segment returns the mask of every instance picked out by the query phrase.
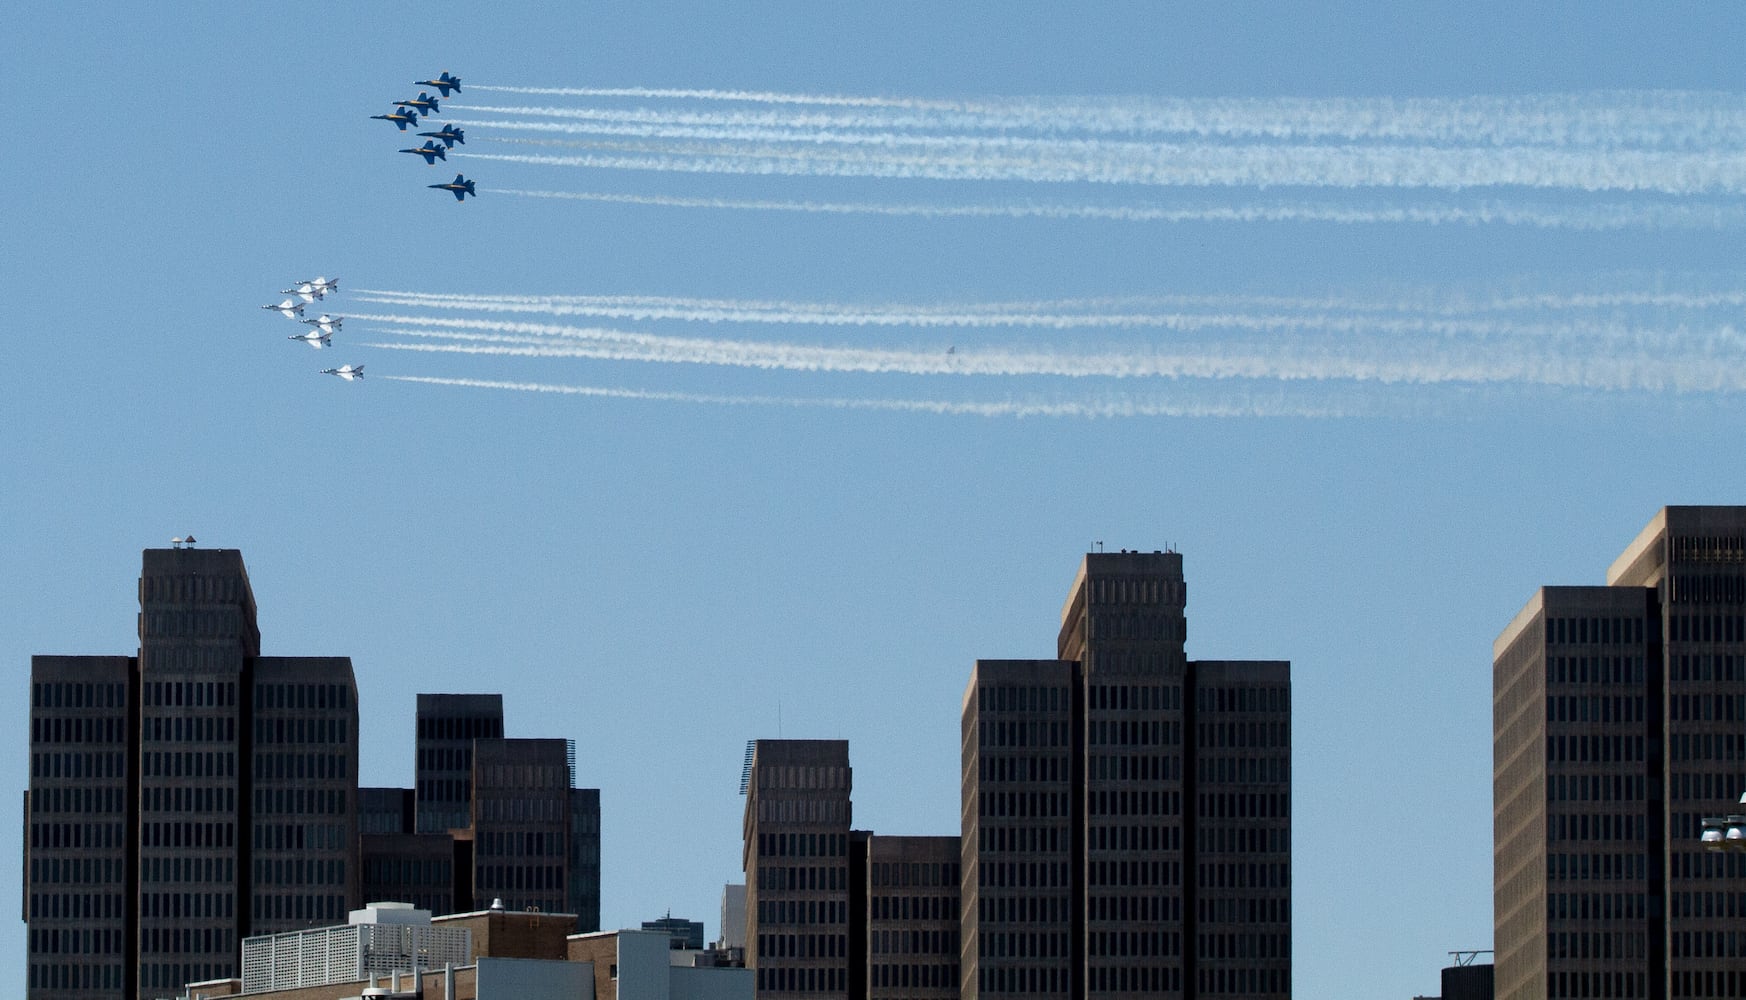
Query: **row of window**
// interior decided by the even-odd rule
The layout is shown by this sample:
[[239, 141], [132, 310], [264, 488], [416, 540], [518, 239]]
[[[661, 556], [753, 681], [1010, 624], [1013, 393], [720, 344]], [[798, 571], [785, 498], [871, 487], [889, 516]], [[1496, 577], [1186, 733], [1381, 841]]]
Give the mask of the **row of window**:
[[32, 849], [55, 849], [120, 848], [125, 844], [121, 824], [110, 822], [58, 823], [34, 823], [30, 824], [30, 845]]
[[553, 789], [554, 795], [543, 795], [532, 798], [520, 795], [509, 797], [498, 794], [495, 788], [481, 792], [474, 804], [481, 822], [501, 822], [518, 823], [539, 822], [557, 824], [565, 822], [567, 813], [564, 789]]
[[1746, 656], [1729, 654], [1681, 654], [1669, 657], [1669, 680], [1674, 682], [1685, 681], [1717, 681], [1740, 682], [1746, 681]]
[[758, 857], [820, 857], [841, 858], [847, 854], [847, 838], [846, 834], [806, 832], [758, 833]]
[[1168, 957], [1181, 955], [1182, 937], [1180, 931], [1093, 931], [1086, 934], [1088, 955], [1094, 959], [1102, 957]]
[[285, 886], [324, 886], [343, 885], [346, 879], [345, 859], [292, 857], [288, 858], [255, 858], [252, 863], [252, 872], [257, 888], [269, 888]]
[[[1019, 967], [995, 966], [980, 962], [977, 973], [977, 983], [981, 994], [1008, 993], [1030, 996], [1044, 993], [1064, 994], [1068, 987], [1067, 970], [1057, 963], [1042, 967]], [[1099, 979], [1098, 973], [1111, 973], [1112, 969], [1091, 970], [1093, 983]], [[1112, 987], [1094, 985], [1093, 989], [1107, 990]], [[1175, 988], [1155, 985], [1152, 990]], [[1180, 979], [1179, 973], [1176, 979], [1179, 987]]]
[[1612, 841], [1617, 840], [1642, 841], [1646, 835], [1646, 817], [1640, 814], [1583, 813], [1576, 815], [1553, 814], [1547, 817], [1548, 837], [1549, 841], [1590, 840]]
[[984, 853], [1005, 852], [1024, 853], [1066, 851], [1067, 829], [1062, 825], [1036, 826], [1000, 826], [980, 824], [978, 835], [979, 851]]
[[1095, 684], [1087, 687], [1088, 710], [1095, 711], [1179, 711], [1182, 706], [1181, 687], [1177, 685], [1117, 685]]
[[1197, 797], [1200, 815], [1204, 818], [1289, 818], [1289, 793], [1201, 793]]
[[87, 927], [79, 928], [43, 928], [31, 927], [28, 932], [28, 947], [32, 955], [75, 955], [118, 954], [122, 948], [122, 928]]
[[1582, 932], [1555, 932], [1547, 935], [1547, 956], [1549, 960], [1574, 959], [1640, 959], [1646, 956], [1646, 934], [1640, 930], [1624, 931]]
[[1204, 825], [1196, 827], [1196, 844], [1199, 850], [1207, 854], [1222, 853], [1241, 853], [1245, 854], [1266, 853], [1282, 854], [1289, 851], [1289, 830], [1281, 826], [1259, 827], [1245, 824], [1234, 827]]
[[1278, 895], [1263, 898], [1200, 898], [1197, 902], [1196, 910], [1202, 923], [1249, 924], [1260, 924], [1264, 923], [1283, 924], [1290, 922], [1290, 901]]
[[566, 836], [560, 831], [512, 830], [486, 830], [477, 833], [476, 853], [483, 857], [500, 857], [504, 856], [535, 857], [562, 856], [565, 852]]
[[149, 954], [231, 953], [236, 949], [235, 932], [227, 928], [155, 927], [141, 928], [141, 952]]
[[1737, 792], [1740, 787], [1740, 779], [1737, 774], [1693, 773], [1674, 773], [1668, 778], [1672, 799], [1683, 801], [1692, 801], [1715, 804], [1715, 812], [1735, 812], [1734, 804], [1738, 802]]
[[1640, 723], [1644, 721], [1644, 698], [1637, 696], [1580, 695], [1576, 696], [1550, 696], [1546, 698], [1546, 718], [1548, 722], [1569, 723]]
[[826, 799], [813, 798], [797, 799], [759, 797], [757, 809], [757, 821], [763, 823], [805, 824], [826, 826], [847, 827], [850, 820], [850, 803], [846, 797]]
[[1670, 906], [1671, 915], [1677, 918], [1746, 918], [1746, 891], [1733, 892], [1678, 892], [1672, 894]]
[[896, 989], [911, 990], [922, 989], [949, 990], [951, 995], [956, 995], [958, 983], [959, 969], [956, 961], [933, 963], [875, 963], [868, 968], [872, 987], [876, 989]]
[[1668, 585], [1670, 602], [1677, 604], [1740, 604], [1746, 601], [1746, 577], [1736, 573], [1712, 573], [1675, 573], [1670, 575]]
[[1202, 933], [1197, 936], [1199, 955], [1203, 960], [1252, 959], [1281, 959], [1290, 957], [1290, 936], [1284, 933]]
[[327, 745], [346, 744], [350, 741], [350, 719], [336, 717], [316, 718], [258, 718], [254, 720], [253, 731], [256, 744], [279, 743], [302, 743]]
[[319, 895], [300, 892], [288, 895], [258, 894], [253, 896], [251, 905], [252, 919], [256, 921], [275, 920], [293, 922], [300, 925], [337, 923], [346, 920], [347, 904], [345, 895]]
[[1206, 748], [1244, 748], [1271, 747], [1288, 748], [1290, 744], [1290, 724], [1282, 721], [1239, 721], [1235, 722], [1200, 722], [1195, 726], [1200, 746]]
[[870, 866], [871, 886], [916, 887], [947, 887], [956, 888], [960, 882], [958, 862], [875, 862]]
[[478, 739], [501, 739], [504, 733], [502, 716], [482, 717], [465, 717], [419, 716], [416, 721], [416, 739], [420, 741], [437, 740], [464, 741]]
[[846, 890], [847, 870], [841, 863], [822, 866], [793, 866], [759, 865], [758, 870], [758, 889], [762, 892], [807, 891], [825, 891]]
[[1174, 614], [1168, 611], [1163, 613], [1093, 613], [1086, 616], [1086, 639], [1088, 643], [1126, 641], [1154, 641], [1169, 640], [1184, 641], [1186, 637], [1186, 623], [1177, 610]]
[[192, 812], [220, 812], [232, 815], [235, 811], [237, 792], [234, 787], [225, 786], [169, 787], [154, 785], [140, 789], [145, 812], [172, 812], [180, 815]]
[[370, 858], [362, 862], [362, 876], [365, 883], [413, 886], [437, 884], [452, 885], [454, 874], [452, 861], [438, 859]]
[[126, 706], [126, 685], [118, 683], [68, 682], [33, 682], [32, 687], [32, 708], [120, 708]]
[[[1047, 792], [1025, 791], [1021, 792], [984, 792], [978, 796], [979, 815], [993, 817], [1063, 817], [1069, 814], [1067, 792]], [[1107, 795], [1112, 793], [1093, 793]]]
[[879, 895], [869, 898], [870, 917], [876, 921], [932, 921], [947, 920], [956, 921], [959, 917], [958, 898], [955, 894], [948, 896], [895, 896]]
[[141, 754], [141, 769], [143, 777], [221, 777], [232, 778], [236, 776], [236, 757], [234, 751], [152, 751]]
[[819, 993], [824, 992], [840, 993], [846, 989], [846, 969], [838, 967], [815, 968], [775, 967], [761, 967], [756, 970], [758, 991]]
[[1554, 734], [1546, 736], [1548, 760], [1555, 762], [1595, 763], [1638, 762], [1645, 760], [1645, 741], [1644, 736], [1617, 734], [1579, 735]]
[[174, 920], [193, 919], [230, 919], [234, 917], [235, 893], [155, 892], [141, 892], [140, 897], [140, 918], [145, 919], [165, 918]]
[[1677, 721], [1710, 721], [1733, 722], [1746, 721], [1746, 694], [1677, 694], [1668, 696], [1668, 710], [1670, 719]]
[[1644, 621], [1641, 617], [1593, 616], [1569, 617], [1561, 616], [1545, 618], [1546, 644], [1642, 644], [1644, 640]]
[[[1181, 742], [1181, 722], [1177, 720], [1145, 719], [1138, 720], [1116, 719], [1094, 719], [1087, 722], [1087, 743], [1092, 746], [1109, 745], [1128, 747], [1135, 746], [1155, 747], [1168, 746], [1179, 746]], [[1064, 739], [1065, 723], [1061, 724]]]
[[874, 930], [870, 931], [870, 945], [872, 952], [882, 954], [957, 955], [959, 948], [959, 932], [955, 927], [950, 929], [908, 929]]
[[31, 777], [56, 779], [119, 778], [126, 776], [125, 755], [119, 751], [107, 752], [85, 752], [46, 753], [31, 753]]
[[1149, 754], [1094, 754], [1087, 758], [1088, 777], [1092, 780], [1123, 780], [1178, 781], [1182, 778], [1181, 757], [1173, 755]]
[[1088, 890], [1094, 891], [1099, 887], [1123, 888], [1141, 886], [1149, 887], [1182, 885], [1182, 863], [1178, 860], [1120, 860], [1110, 861], [1092, 860], [1086, 864]]
[[1549, 920], [1588, 920], [1643, 919], [1650, 915], [1649, 898], [1642, 893], [1607, 892], [1587, 893], [1554, 893], [1547, 893], [1547, 915]]
[[202, 857], [174, 854], [166, 856], [148, 856], [141, 859], [142, 874], [141, 881], [148, 884], [165, 882], [179, 884], [190, 882], [231, 883], [235, 878], [235, 859], [231, 857]]
[[257, 788], [252, 795], [256, 816], [275, 815], [342, 815], [347, 811], [348, 797], [346, 789], [336, 788]]
[[123, 867], [121, 858], [73, 858], [39, 857], [33, 855], [30, 859], [30, 877], [32, 884], [62, 885], [75, 883], [89, 885], [118, 883], [123, 877]]
[[1043, 781], [1058, 782], [1068, 780], [1069, 758], [1063, 753], [1049, 755], [1029, 754], [1006, 755], [994, 753], [979, 754], [979, 778], [984, 781], [999, 781], [1028, 782]]
[[1229, 994], [1252, 998], [1270, 994], [1280, 996], [1289, 996], [1289, 972], [1283, 969], [1231, 968], [1200, 968], [1196, 974], [1202, 994]]
[[982, 931], [977, 934], [978, 957], [990, 958], [1060, 959], [1069, 956], [1068, 935], [1057, 931], [1047, 932], [1016, 932]]
[[1201, 687], [1196, 690], [1196, 710], [1203, 714], [1215, 712], [1249, 712], [1284, 713], [1290, 710], [1289, 688], [1281, 686], [1265, 686], [1261, 687]]
[[[79, 990], [119, 990], [122, 985], [121, 967], [111, 959], [100, 963], [80, 962], [62, 964], [33, 962], [29, 964], [28, 985], [30, 989]], [[105, 958], [116, 953], [105, 953]]]
[[445, 771], [470, 773], [472, 767], [473, 751], [472, 745], [469, 741], [466, 745], [419, 745], [415, 752], [416, 767], [419, 772], [434, 771]]
[[100, 920], [121, 920], [125, 915], [123, 894], [116, 892], [80, 892], [61, 891], [49, 893], [33, 893], [29, 894], [27, 921], [64, 919], [89, 921]]
[[259, 709], [315, 710], [342, 710], [351, 708], [351, 692], [349, 686], [333, 683], [313, 684], [257, 683], [254, 690], [254, 708]]
[[986, 923], [1065, 923], [1069, 918], [1067, 897], [1058, 894], [1046, 895], [1031, 893], [1012, 896], [980, 894], [977, 899], [977, 920]]
[[1204, 783], [1257, 784], [1281, 784], [1289, 781], [1289, 758], [1283, 755], [1272, 755], [1263, 757], [1251, 757], [1202, 756], [1197, 763], [1197, 778]]
[[1604, 684], [1641, 686], [1644, 682], [1644, 657], [1640, 654], [1602, 656], [1548, 656], [1546, 663], [1546, 679], [1549, 684]]
[[1088, 846], [1090, 850], [1117, 850], [1180, 851], [1182, 844], [1182, 827], [1175, 825], [1114, 825], [1094, 824], [1088, 828]]
[[203, 638], [236, 638], [240, 635], [243, 619], [239, 608], [221, 608], [216, 610], [178, 611], [146, 610], [141, 612], [143, 641], [150, 642], [176, 637]]
[[263, 752], [254, 754], [254, 778], [264, 780], [329, 780], [347, 778], [349, 774], [348, 765], [348, 755], [343, 752], [325, 753], [305, 753]]
[[1229, 889], [1287, 889], [1291, 886], [1289, 864], [1284, 862], [1274, 863], [1206, 863], [1198, 865], [1199, 885], [1204, 888]]
[[1176, 892], [1169, 895], [1150, 894], [1142, 896], [1095, 895], [1087, 899], [1087, 920], [1093, 922], [1103, 921], [1118, 922], [1180, 923], [1182, 915], [1182, 896]]
[[170, 847], [174, 848], [215, 847], [229, 848], [235, 846], [235, 824], [230, 822], [147, 822], [140, 825], [141, 847]]
[[760, 924], [800, 924], [809, 926], [824, 923], [845, 923], [847, 919], [847, 903], [841, 899], [831, 900], [766, 900], [760, 899], [757, 904], [757, 916]]
[[990, 685], [979, 688], [978, 709], [984, 712], [1061, 712], [1067, 710], [1070, 698], [1068, 689], [1060, 686], [1034, 686]]
[[1669, 878], [1717, 879], [1746, 880], [1746, 854], [1730, 852], [1709, 852], [1698, 849], [1697, 839], [1698, 817], [1684, 813], [1687, 822], [1677, 822], [1682, 814], [1675, 814], [1676, 823], [1670, 825], [1669, 838], [1676, 846], [1669, 860]]
[[236, 718], [229, 716], [220, 717], [208, 716], [160, 716], [151, 716], [142, 719], [142, 743], [163, 742], [184, 743], [191, 742], [213, 742], [234, 743], [236, 738]]
[[1669, 754], [1672, 761], [1736, 762], [1746, 761], [1746, 732], [1729, 732], [1725, 733], [1682, 733], [1670, 735], [1668, 739]]
[[1645, 777], [1640, 774], [1549, 774], [1546, 779], [1548, 801], [1591, 801], [1642, 802], [1645, 794]]
[[1554, 881], [1601, 880], [1641, 880], [1647, 877], [1647, 857], [1641, 853], [1588, 853], [1576, 854], [1552, 853], [1547, 855], [1547, 878]]
[[1035, 720], [1008, 720], [983, 718], [978, 722], [979, 745], [986, 747], [1064, 748], [1069, 745], [1067, 724], [1063, 721]]
[[1003, 862], [993, 863], [984, 861], [977, 866], [978, 885], [984, 887], [1032, 890], [1046, 888], [1066, 888], [1069, 884], [1067, 863], [1058, 861], [1040, 862]]
[[118, 787], [50, 787], [31, 788], [30, 796], [32, 813], [74, 812], [87, 814], [96, 813], [119, 813], [123, 807], [124, 790]]
[[847, 956], [847, 937], [843, 934], [769, 934], [759, 933], [757, 940], [757, 955], [760, 959], [779, 958], [811, 959], [816, 958], [842, 958]]
[[141, 694], [143, 705], [150, 707], [234, 707], [236, 703], [236, 683], [231, 681], [183, 681], [147, 681], [142, 686]]
[[481, 896], [498, 889], [519, 892], [546, 892], [563, 890], [566, 884], [564, 867], [560, 864], [537, 865], [521, 864], [481, 864], [476, 867], [476, 877]]
[[100, 743], [119, 744], [124, 740], [123, 726], [124, 720], [115, 716], [86, 716], [70, 717], [33, 715], [31, 721], [31, 739], [33, 744], [48, 743], [75, 743], [84, 746]]

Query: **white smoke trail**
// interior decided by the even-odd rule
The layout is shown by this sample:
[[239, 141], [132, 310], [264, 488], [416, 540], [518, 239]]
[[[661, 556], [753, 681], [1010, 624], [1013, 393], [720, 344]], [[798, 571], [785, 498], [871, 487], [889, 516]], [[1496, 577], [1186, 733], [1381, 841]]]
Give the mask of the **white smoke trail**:
[[386, 375], [380, 379], [413, 383], [619, 399], [733, 406], [768, 406], [899, 412], [956, 416], [1090, 418], [1191, 417], [1299, 417], [1334, 418], [1353, 415], [1357, 410], [1328, 403], [1289, 402], [1273, 394], [1237, 395], [1224, 402], [1173, 402], [1166, 399], [1123, 396], [1048, 401], [1040, 398], [983, 402], [907, 399], [705, 394], [460, 378]]
[[713, 114], [723, 121], [832, 121], [859, 128], [909, 127], [1039, 131], [1044, 133], [1169, 134], [1242, 139], [1363, 141], [1661, 148], [1746, 146], [1746, 98], [1736, 94], [1668, 91], [1623, 91], [1453, 98], [1217, 98], [1183, 99], [1130, 97], [1004, 98], [950, 101], [642, 88], [605, 89], [492, 87], [483, 89], [512, 93], [753, 103], [774, 107], [848, 108], [851, 114], [720, 113], [673, 109], [549, 109], [558, 112], [703, 118]]
[[1292, 222], [1354, 224], [1511, 225], [1592, 231], [1640, 228], [1725, 229], [1746, 225], [1746, 206], [1618, 203], [1582, 206], [1520, 205], [1491, 201], [1472, 206], [1434, 205], [1372, 206], [1309, 202], [1177, 205], [1080, 205], [1027, 201], [973, 205], [836, 202], [674, 197], [670, 196], [492, 188], [486, 192], [516, 196], [667, 207], [952, 218], [961, 217], [1092, 219], [1132, 222]]
[[1130, 145], [1056, 149], [1034, 157], [986, 155], [974, 149], [960, 149], [950, 156], [903, 156], [797, 148], [777, 154], [742, 157], [673, 155], [559, 156], [457, 152], [451, 155], [464, 158], [538, 165], [708, 173], [997, 181], [1066, 182], [1205, 187], [1425, 188], [1451, 190], [1501, 186], [1586, 191], [1644, 191], [1676, 195], [1746, 193], [1746, 154], [1616, 151], [1603, 155], [1539, 149], [1441, 149], [1430, 147], [1272, 147], [1153, 145], [1137, 150]]
[[[1649, 349], [1585, 356], [1546, 352], [1507, 352], [1494, 345], [1395, 344], [1297, 341], [1256, 344], [1187, 344], [1147, 351], [1082, 353], [1047, 350], [986, 349], [951, 352], [674, 338], [574, 328], [574, 333], [554, 337], [546, 325], [452, 320], [450, 330], [396, 329], [393, 334], [464, 342], [440, 343], [379, 342], [364, 346], [433, 353], [697, 364], [806, 372], [1137, 379], [1234, 379], [1377, 382], [1385, 384], [1506, 383], [1618, 391], [1738, 392], [1746, 388], [1746, 371], [1703, 352], [1668, 355]], [[511, 335], [456, 333], [453, 325]]]

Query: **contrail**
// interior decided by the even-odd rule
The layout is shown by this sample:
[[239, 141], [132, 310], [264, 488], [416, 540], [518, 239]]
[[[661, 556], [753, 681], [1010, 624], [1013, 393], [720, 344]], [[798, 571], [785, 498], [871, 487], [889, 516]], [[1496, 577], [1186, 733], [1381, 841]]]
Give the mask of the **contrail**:
[[1115, 396], [1088, 399], [1047, 401], [1038, 398], [984, 402], [902, 399], [705, 394], [457, 378], [385, 375], [377, 378], [401, 382], [620, 399], [732, 406], [766, 406], [860, 410], [988, 417], [1123, 418], [1154, 417], [1301, 417], [1334, 418], [1354, 415], [1354, 409], [1326, 404], [1293, 403], [1265, 393], [1224, 402], [1184, 403], [1164, 399]]
[[1584, 206], [1520, 205], [1491, 201], [1468, 207], [1427, 204], [1395, 206], [1342, 205], [1324, 202], [1174, 205], [1080, 205], [1027, 201], [969, 205], [733, 199], [493, 188], [486, 192], [525, 197], [666, 207], [954, 218], [966, 217], [1096, 219], [1131, 222], [1289, 222], [1354, 224], [1511, 225], [1592, 231], [1638, 228], [1683, 229], [1726, 229], [1746, 225], [1746, 206], [1618, 203]]
[[1452, 98], [1220, 98], [1181, 99], [1138, 97], [995, 98], [955, 101], [644, 88], [607, 89], [479, 87], [499, 92], [564, 96], [746, 103], [774, 108], [807, 107], [849, 109], [848, 113], [702, 112], [679, 109], [546, 109], [558, 113], [697, 119], [714, 114], [727, 121], [830, 121], [856, 127], [906, 127], [1145, 135], [1174, 134], [1234, 139], [1392, 141], [1497, 145], [1539, 144], [1567, 146], [1624, 147], [1740, 146], [1746, 142], [1746, 98], [1725, 92], [1619, 91]]
[[1426, 188], [1452, 190], [1482, 187], [1554, 188], [1589, 192], [1645, 191], [1676, 195], [1746, 192], [1746, 154], [1616, 151], [1603, 155], [1539, 149], [1442, 149], [1431, 147], [1271, 147], [1152, 145], [1139, 152], [1131, 148], [1061, 149], [1035, 157], [987, 155], [964, 149], [951, 156], [900, 156], [798, 148], [776, 155], [749, 157], [672, 155], [564, 156], [454, 152], [455, 157], [523, 164], [674, 172], [996, 181], [1065, 182], [1206, 187]]
[[1618, 391], [1738, 392], [1746, 388], [1746, 374], [1737, 363], [1703, 352], [1667, 357], [1663, 351], [1646, 348], [1600, 356], [1567, 356], [1542, 352], [1510, 353], [1485, 342], [1467, 346], [1390, 343], [1355, 344], [1348, 341], [1187, 344], [1124, 352], [1081, 353], [1052, 350], [985, 349], [947, 354], [943, 352], [665, 337], [579, 329], [566, 339], [542, 333], [542, 325], [469, 321], [463, 326], [495, 333], [458, 333], [453, 330], [396, 329], [395, 334], [463, 342], [437, 343], [380, 342], [366, 345], [388, 349], [435, 353], [699, 364], [786, 371], [923, 375], [1026, 376], [1132, 379], [1232, 379], [1377, 382], [1386, 384], [1511, 383]]

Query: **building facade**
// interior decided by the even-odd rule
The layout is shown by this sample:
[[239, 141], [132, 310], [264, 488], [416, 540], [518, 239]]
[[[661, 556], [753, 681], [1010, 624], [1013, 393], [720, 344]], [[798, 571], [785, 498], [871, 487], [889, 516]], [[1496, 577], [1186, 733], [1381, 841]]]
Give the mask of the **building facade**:
[[1665, 507], [1611, 565], [1605, 586], [1545, 587], [1535, 595], [1494, 643], [1494, 893], [1497, 996], [1506, 998], [1631, 997], [1666, 1000], [1746, 996], [1746, 895], [1746, 855], [1705, 853], [1698, 842], [1701, 816], [1727, 811], [1746, 770], [1746, 507]]
[[235, 975], [239, 944], [246, 935], [344, 918], [358, 891], [356, 818], [358, 713], [352, 666], [345, 658], [261, 657], [253, 593], [238, 551], [178, 548], [143, 552], [137, 657], [32, 657], [31, 786], [26, 798], [25, 918], [28, 926], [27, 994], [32, 1000], [152, 997], [172, 994], [187, 982]]
[[857, 831], [852, 836], [851, 872], [856, 888], [852, 895], [850, 976], [853, 996], [873, 1000], [956, 1000], [959, 988], [959, 902], [960, 850], [957, 836], [890, 836]]
[[1193, 661], [1186, 658], [1186, 588], [1177, 552], [1088, 553], [1065, 602], [1054, 660], [983, 660], [975, 665], [962, 710], [962, 953], [960, 995], [966, 998], [1018, 996], [1289, 997], [1291, 988], [1290, 667], [1285, 661]]
[[746, 874], [746, 966], [753, 971], [758, 998], [804, 997], [816, 1000], [848, 1000], [850, 895], [849, 856], [852, 775], [846, 740], [760, 740], [755, 743], [749, 776], [744, 817], [743, 868]]

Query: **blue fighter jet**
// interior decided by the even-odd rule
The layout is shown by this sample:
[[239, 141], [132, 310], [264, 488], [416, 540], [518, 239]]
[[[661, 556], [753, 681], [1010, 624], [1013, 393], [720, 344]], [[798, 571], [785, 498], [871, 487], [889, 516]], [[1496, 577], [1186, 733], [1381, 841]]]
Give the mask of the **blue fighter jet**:
[[454, 194], [458, 201], [464, 201], [467, 194], [476, 195], [474, 188], [475, 181], [465, 179], [459, 172], [452, 183], [429, 185], [427, 187], [446, 190]]
[[413, 109], [427, 116], [440, 112], [438, 105], [438, 99], [429, 97], [428, 93], [421, 91], [417, 98], [394, 102], [396, 106]]
[[460, 93], [461, 87], [461, 78], [452, 76], [446, 69], [438, 78], [432, 80], [414, 81], [415, 85], [433, 87], [438, 88], [442, 97], [448, 97], [451, 89], [456, 93]]
[[464, 144], [464, 133], [462, 129], [452, 125], [445, 125], [443, 129], [433, 132], [417, 133], [421, 137], [427, 137], [441, 140], [446, 148], [451, 148], [457, 143]]
[[399, 152], [420, 155], [426, 159], [427, 164], [432, 165], [440, 158], [446, 160], [446, 147], [438, 145], [435, 141], [428, 140], [423, 146], [399, 150]]
[[387, 120], [395, 124], [400, 131], [405, 131], [408, 125], [417, 124], [419, 115], [416, 111], [406, 110], [396, 110], [388, 114], [369, 116], [373, 119]]

